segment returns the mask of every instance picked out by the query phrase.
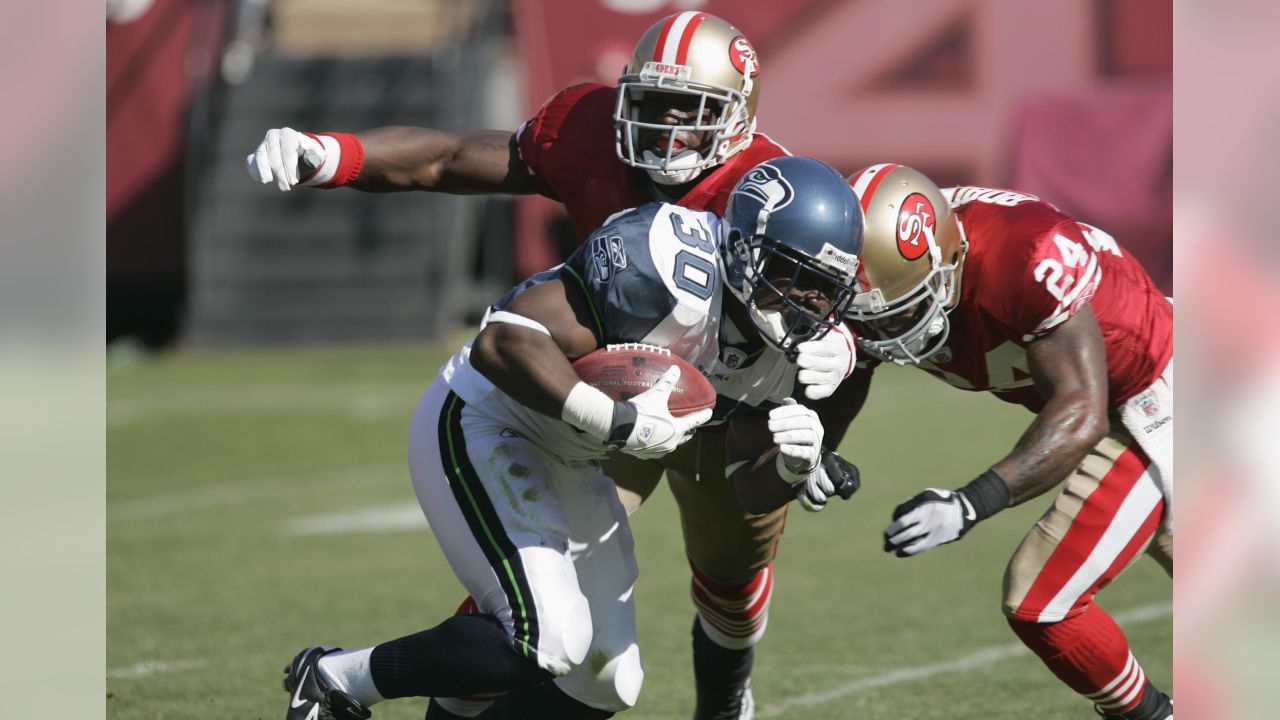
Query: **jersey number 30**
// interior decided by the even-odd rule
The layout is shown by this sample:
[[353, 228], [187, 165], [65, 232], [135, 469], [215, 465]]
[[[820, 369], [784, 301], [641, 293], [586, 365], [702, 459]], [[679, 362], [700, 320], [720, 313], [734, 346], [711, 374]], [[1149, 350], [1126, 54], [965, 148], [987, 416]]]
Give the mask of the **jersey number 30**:
[[[682, 249], [676, 255], [674, 262], [673, 279], [677, 287], [704, 301], [711, 298], [718, 282], [716, 265], [703, 254], [699, 254], [687, 249]], [[711, 241], [709, 231], [699, 223], [687, 227], [677, 213], [670, 214], [673, 233], [684, 245], [707, 254], [714, 252], [714, 245]]]

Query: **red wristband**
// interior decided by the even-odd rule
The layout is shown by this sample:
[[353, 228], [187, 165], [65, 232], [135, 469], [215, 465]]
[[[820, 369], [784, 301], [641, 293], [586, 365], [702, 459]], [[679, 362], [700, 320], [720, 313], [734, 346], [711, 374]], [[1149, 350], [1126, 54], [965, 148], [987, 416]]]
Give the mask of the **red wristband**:
[[[319, 134], [327, 136], [333, 139], [338, 143], [340, 152], [337, 166], [331, 179], [317, 187], [324, 189], [340, 187], [353, 181], [358, 177], [362, 169], [364, 161], [364, 149], [360, 140], [355, 135], [348, 133], [324, 132]], [[307, 133], [310, 137], [319, 140], [318, 134]]]

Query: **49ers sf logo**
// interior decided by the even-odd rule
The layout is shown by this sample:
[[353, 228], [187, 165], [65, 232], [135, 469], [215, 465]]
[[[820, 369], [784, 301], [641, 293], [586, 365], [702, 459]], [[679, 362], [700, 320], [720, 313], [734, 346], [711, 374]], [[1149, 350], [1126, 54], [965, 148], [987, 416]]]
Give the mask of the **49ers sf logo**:
[[729, 50], [729, 56], [732, 64], [737, 71], [745, 76], [756, 77], [759, 73], [759, 62], [754, 48], [744, 36], [736, 36], [731, 42]]
[[915, 260], [924, 255], [935, 242], [934, 238], [936, 218], [932, 204], [925, 196], [919, 193], [912, 193], [903, 202], [899, 215], [897, 227], [897, 243], [900, 254], [907, 260]]

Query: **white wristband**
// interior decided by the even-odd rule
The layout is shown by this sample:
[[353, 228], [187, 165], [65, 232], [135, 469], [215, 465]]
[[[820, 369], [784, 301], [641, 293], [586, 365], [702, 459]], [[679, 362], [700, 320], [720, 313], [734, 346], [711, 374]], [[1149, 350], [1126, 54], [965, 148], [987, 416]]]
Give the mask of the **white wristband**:
[[775, 458], [775, 465], [777, 473], [782, 480], [793, 487], [805, 481], [809, 476], [822, 471], [821, 462], [814, 468], [806, 472], [800, 473], [795, 472], [789, 469], [786, 464], [782, 454], [780, 452]]
[[615, 401], [599, 390], [579, 381], [571, 390], [562, 408], [561, 420], [603, 441], [608, 440], [612, 427]]
[[329, 135], [319, 134], [316, 137], [325, 150], [325, 159], [321, 166], [313, 174], [301, 184], [309, 186], [318, 186], [333, 180], [339, 166], [341, 151], [341, 147], [337, 139]]

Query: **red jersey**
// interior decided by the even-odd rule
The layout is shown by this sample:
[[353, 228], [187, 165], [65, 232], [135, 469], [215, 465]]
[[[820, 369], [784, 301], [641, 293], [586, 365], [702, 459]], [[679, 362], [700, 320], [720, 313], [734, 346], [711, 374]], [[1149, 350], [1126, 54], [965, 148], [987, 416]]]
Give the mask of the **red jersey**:
[[960, 273], [960, 300], [949, 315], [951, 330], [945, 347], [920, 367], [956, 387], [976, 391], [990, 391], [1001, 399], [1038, 412], [1044, 405], [1027, 369], [1026, 346], [1063, 323], [1087, 305], [1091, 305], [1104, 339], [1107, 356], [1110, 406], [1115, 407], [1154, 383], [1173, 355], [1172, 306], [1139, 263], [1103, 231], [1065, 216], [1051, 205], [1032, 196], [1009, 191], [964, 187], [945, 190], [969, 246]]
[[[564, 203], [581, 243], [614, 213], [661, 199], [650, 193], [650, 181], [644, 171], [626, 165], [618, 156], [615, 145], [614, 113], [616, 93], [614, 88], [595, 83], [583, 83], [566, 88], [550, 98], [516, 133], [518, 150], [537, 192], [546, 197]], [[677, 204], [691, 209], [723, 214], [730, 192], [747, 170], [765, 160], [790, 154], [762, 133], [756, 132], [750, 145], [704, 176]]]

